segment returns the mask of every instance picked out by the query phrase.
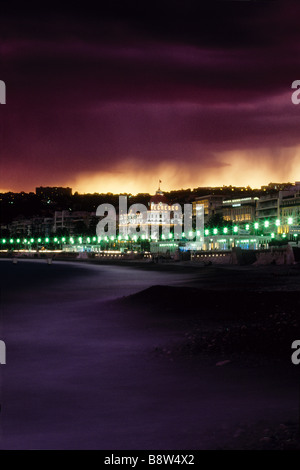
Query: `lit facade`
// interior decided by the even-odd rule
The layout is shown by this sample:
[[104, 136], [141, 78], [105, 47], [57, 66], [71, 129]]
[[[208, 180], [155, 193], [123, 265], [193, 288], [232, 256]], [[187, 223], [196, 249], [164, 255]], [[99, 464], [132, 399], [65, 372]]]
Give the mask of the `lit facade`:
[[246, 198], [232, 199], [228, 200], [224, 200], [222, 204], [222, 213], [224, 221], [230, 221], [234, 223], [249, 223], [255, 221], [256, 211], [256, 205], [258, 198], [254, 197], [248, 197]]
[[210, 218], [211, 217], [217, 213], [222, 209], [222, 203], [224, 199], [224, 196], [216, 195], [208, 195], [206, 196], [200, 197], [195, 199], [192, 204], [193, 208], [193, 216], [196, 216], [197, 208], [199, 206], [203, 206], [204, 208], [204, 223], [207, 223]]
[[140, 227], [146, 226], [148, 235], [151, 235], [151, 227], [157, 227], [158, 231], [158, 234], [161, 234], [164, 228], [170, 231], [174, 226], [174, 224], [182, 224], [181, 205], [177, 204], [170, 205], [167, 200], [162, 191], [158, 189], [155, 194], [150, 200], [148, 204], [149, 208], [146, 213], [146, 217], [130, 208], [129, 207], [128, 214], [119, 214], [119, 229], [120, 233], [128, 233], [128, 227], [131, 225], [142, 226]]
[[284, 233], [295, 235], [293, 236], [300, 234], [300, 191], [296, 191], [282, 198], [280, 208], [280, 227], [279, 232]]

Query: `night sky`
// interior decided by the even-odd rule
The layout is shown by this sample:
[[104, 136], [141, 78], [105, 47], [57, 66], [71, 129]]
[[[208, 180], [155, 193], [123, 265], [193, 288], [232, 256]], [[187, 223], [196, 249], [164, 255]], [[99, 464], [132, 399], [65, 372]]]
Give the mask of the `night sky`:
[[71, 9], [50, 9], [42, 2], [43, 9], [2, 9], [0, 21], [0, 78], [7, 83], [7, 104], [0, 107], [1, 191], [32, 191], [39, 185], [69, 186], [80, 192], [155, 192], [160, 178], [164, 190], [213, 185], [231, 184], [258, 187], [271, 181], [300, 181], [300, 107], [291, 103], [291, 83], [300, 78], [300, 1], [260, 1], [208, 2], [209, 6], [195, 6], [201, 1], [121, 2], [109, 1], [106, 7], [96, 11], [86, 2], [74, 3]]

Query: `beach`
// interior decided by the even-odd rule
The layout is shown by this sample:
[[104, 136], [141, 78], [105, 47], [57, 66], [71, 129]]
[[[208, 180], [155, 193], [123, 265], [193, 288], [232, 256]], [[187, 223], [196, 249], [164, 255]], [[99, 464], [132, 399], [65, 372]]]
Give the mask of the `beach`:
[[[1, 449], [146, 449], [192, 449], [296, 447], [295, 431], [298, 421], [299, 397], [299, 371], [291, 362], [291, 339], [299, 339], [299, 287], [300, 271], [298, 266], [190, 267], [183, 265], [133, 266], [58, 262], [48, 266], [45, 261], [19, 260], [15, 266], [11, 260], [1, 260], [0, 267], [3, 281], [1, 288], [1, 337], [7, 345], [7, 364], [1, 367]], [[281, 347], [274, 351], [275, 344]]]

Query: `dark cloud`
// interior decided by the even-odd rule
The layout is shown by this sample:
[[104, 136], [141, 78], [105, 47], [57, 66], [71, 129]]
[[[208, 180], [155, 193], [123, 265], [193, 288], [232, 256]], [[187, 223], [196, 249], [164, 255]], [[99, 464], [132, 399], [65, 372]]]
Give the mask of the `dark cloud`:
[[[97, 13], [87, 5], [74, 3], [72, 9], [52, 10], [43, 15], [39, 9], [19, 10], [13, 14], [7, 9], [0, 20], [1, 34], [1, 78], [7, 82], [7, 106], [1, 108], [2, 130], [2, 151], [5, 157], [2, 167], [6, 189], [20, 189], [21, 178], [26, 174], [26, 189], [56, 178], [61, 185], [85, 171], [103, 172], [129, 159], [136, 159], [145, 169], [150, 163], [199, 162], [209, 171], [231, 164], [215, 156], [219, 152], [253, 151], [253, 160], [261, 158], [257, 151], [262, 147], [272, 149], [299, 146], [300, 109], [291, 104], [291, 82], [299, 78], [300, 54], [299, 3], [274, 1], [216, 2], [201, 7], [197, 2], [110, 2]], [[279, 154], [270, 150], [270, 174]]]

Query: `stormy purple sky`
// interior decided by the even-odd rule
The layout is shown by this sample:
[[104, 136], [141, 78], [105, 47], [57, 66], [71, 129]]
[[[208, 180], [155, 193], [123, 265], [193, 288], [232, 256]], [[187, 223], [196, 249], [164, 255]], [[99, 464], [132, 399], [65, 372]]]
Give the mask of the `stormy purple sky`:
[[0, 107], [1, 190], [29, 191], [40, 185], [67, 185], [81, 192], [154, 192], [160, 178], [164, 190], [223, 184], [259, 186], [274, 181], [300, 181], [300, 105], [292, 105], [291, 83], [300, 78], [300, 1], [265, 1], [209, 2], [209, 6], [194, 6], [201, 2], [183, 1], [139, 2], [108, 2], [108, 6], [97, 12], [83, 1], [69, 10], [2, 12], [0, 23], [0, 78], [7, 83], [7, 104]]

